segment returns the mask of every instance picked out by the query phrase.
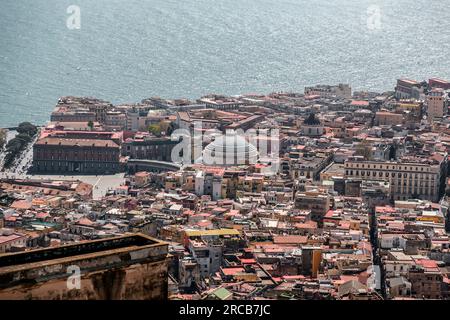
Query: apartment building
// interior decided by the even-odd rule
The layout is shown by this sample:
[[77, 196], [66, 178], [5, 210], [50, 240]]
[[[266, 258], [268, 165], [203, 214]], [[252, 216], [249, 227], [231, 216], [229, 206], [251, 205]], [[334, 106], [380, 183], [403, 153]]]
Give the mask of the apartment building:
[[345, 99], [350, 99], [352, 91], [350, 86], [347, 84], [341, 84], [337, 85], [320, 85], [309, 87], [305, 87], [304, 92], [306, 96], [314, 95], [318, 95], [322, 98], [329, 98], [333, 97]]
[[446, 95], [444, 90], [440, 88], [435, 88], [428, 94], [427, 98], [428, 112], [428, 116], [431, 122], [434, 118], [441, 118], [446, 114], [447, 102]]
[[331, 204], [330, 197], [327, 193], [322, 192], [318, 190], [310, 190], [312, 191], [300, 192], [295, 193], [295, 208], [302, 210], [307, 210], [311, 211], [311, 220], [321, 223], [324, 216], [329, 209]]
[[420, 93], [421, 84], [418, 82], [414, 80], [406, 79], [398, 79], [397, 81], [397, 85], [395, 88], [395, 97], [398, 99], [408, 99], [412, 98], [419, 99]]
[[190, 240], [188, 248], [194, 258], [198, 264], [200, 269], [200, 276], [207, 277], [219, 271], [222, 262], [223, 254], [223, 242], [218, 239], [212, 239], [208, 240]]

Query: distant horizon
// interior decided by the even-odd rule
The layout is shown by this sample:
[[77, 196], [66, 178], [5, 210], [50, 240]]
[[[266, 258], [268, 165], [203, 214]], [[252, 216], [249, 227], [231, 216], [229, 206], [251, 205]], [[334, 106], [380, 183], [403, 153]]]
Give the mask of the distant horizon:
[[[298, 1], [284, 0], [218, 0], [213, 2], [206, 0], [158, 0], [147, 2], [132, 0], [122, 4], [102, 0], [94, 1], [80, 0], [75, 3], [53, 0], [40, 0], [32, 1], [17, 0], [5, 2], [0, 17], [0, 28], [4, 31], [0, 40], [0, 72], [3, 76], [0, 80], [0, 127], [11, 126], [22, 120], [38, 123], [44, 123], [60, 95], [91, 96], [107, 100], [115, 104], [128, 103], [152, 96], [193, 99], [211, 93], [234, 95], [256, 92], [301, 92], [306, 85], [350, 83], [354, 91], [384, 92], [393, 89], [397, 76], [423, 80], [428, 76], [450, 79], [450, 60], [445, 56], [450, 48], [445, 31], [450, 28], [450, 21], [447, 17], [450, 3], [400, 0], [361, 1], [343, 0]], [[72, 7], [78, 8], [80, 18], [79, 22], [70, 20]]]

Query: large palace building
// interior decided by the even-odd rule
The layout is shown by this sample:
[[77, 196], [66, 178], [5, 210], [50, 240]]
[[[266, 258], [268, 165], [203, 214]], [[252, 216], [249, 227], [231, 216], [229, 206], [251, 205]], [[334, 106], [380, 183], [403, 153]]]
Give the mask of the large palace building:
[[66, 173], [93, 174], [108, 174], [117, 173], [120, 169], [120, 147], [114, 140], [92, 139], [71, 139], [56, 137], [46, 137], [37, 141], [33, 150], [33, 171], [44, 173], [57, 173], [62, 174]]
[[172, 149], [180, 142], [177, 140], [173, 140], [169, 137], [162, 137], [140, 136], [136, 135], [134, 138], [130, 138], [125, 140], [122, 146], [122, 150], [121, 151], [123, 156], [128, 156], [132, 159], [137, 159], [156, 160], [161, 161], [172, 162], [171, 157]]
[[382, 181], [389, 182], [390, 188], [391, 198], [395, 200], [406, 200], [412, 198], [416, 198], [438, 202], [442, 190], [444, 171], [446, 166], [445, 157], [438, 154], [436, 154], [431, 157], [423, 159], [406, 159], [402, 162], [386, 161], [365, 161], [360, 157], [352, 157], [345, 161], [345, 175], [346, 179], [358, 179], [366, 181]]

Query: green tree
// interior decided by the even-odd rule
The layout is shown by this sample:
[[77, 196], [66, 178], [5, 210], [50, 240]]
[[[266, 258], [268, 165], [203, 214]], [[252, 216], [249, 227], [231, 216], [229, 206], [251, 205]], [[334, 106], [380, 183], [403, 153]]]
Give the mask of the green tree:
[[390, 147], [389, 152], [389, 159], [392, 160], [390, 159], [396, 160], [397, 156], [396, 158], [397, 152], [397, 146], [396, 144], [392, 144]]
[[153, 124], [149, 126], [148, 131], [154, 135], [156, 136], [160, 136], [161, 132], [161, 128], [160, 128], [159, 124]]
[[6, 141], [6, 139], [7, 131], [3, 129], [0, 129], [0, 147], [1, 149], [4, 145]]
[[159, 137], [163, 135], [169, 135], [172, 133], [173, 129], [173, 127], [171, 127], [171, 122], [165, 121], [160, 121], [159, 123], [150, 125], [148, 129], [149, 132]]
[[26, 134], [31, 137], [35, 136], [37, 134], [38, 130], [36, 126], [28, 122], [23, 122], [18, 125], [17, 132], [20, 134]]
[[6, 154], [4, 160], [4, 167], [9, 168], [13, 163], [16, 158], [31, 140], [31, 139], [28, 135], [24, 134], [20, 134], [8, 142], [6, 146]]
[[17, 130], [18, 134], [6, 144], [6, 152], [4, 166], [5, 168], [9, 168], [14, 162], [14, 161], [32, 140], [32, 138], [38, 133], [38, 128], [32, 124], [28, 122], [23, 122], [18, 125]]
[[31, 142], [32, 138], [27, 134], [23, 133], [21, 133], [15, 136], [17, 137], [13, 138], [21, 141], [24, 143], [28, 143]]
[[372, 158], [372, 147], [370, 143], [366, 140], [361, 141], [356, 147], [355, 155], [359, 156], [363, 156], [365, 160], [371, 160]]
[[174, 131], [176, 129], [175, 124], [174, 122], [170, 122], [167, 129], [166, 135], [170, 136]]

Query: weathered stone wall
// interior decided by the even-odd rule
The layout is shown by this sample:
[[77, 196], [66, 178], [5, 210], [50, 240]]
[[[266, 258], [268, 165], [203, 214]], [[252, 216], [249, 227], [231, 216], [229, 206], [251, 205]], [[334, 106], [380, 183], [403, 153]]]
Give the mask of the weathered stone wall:
[[[168, 244], [144, 235], [140, 234], [98, 241], [98, 240], [72, 245], [48, 249], [33, 250], [28, 252], [0, 256], [0, 299], [113, 299], [167, 299], [168, 273]], [[80, 289], [73, 289], [76, 278], [80, 283]], [[79, 277], [74, 273], [74, 267], [79, 273]]]
[[67, 281], [70, 274], [60, 278], [37, 283], [23, 284], [0, 290], [0, 299], [15, 300], [33, 299], [52, 300], [118, 300], [123, 299], [140, 300], [145, 299], [154, 300], [163, 300], [167, 299], [167, 261], [160, 261], [160, 262], [136, 264], [121, 268], [107, 270], [94, 272], [82, 275], [80, 283], [80, 289], [68, 289]]

